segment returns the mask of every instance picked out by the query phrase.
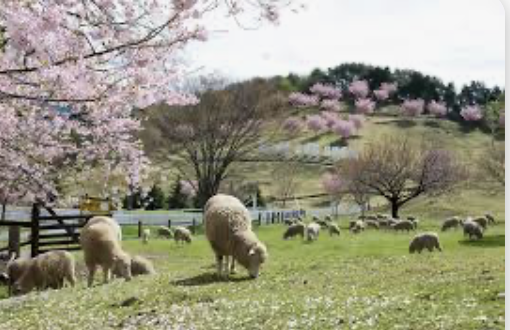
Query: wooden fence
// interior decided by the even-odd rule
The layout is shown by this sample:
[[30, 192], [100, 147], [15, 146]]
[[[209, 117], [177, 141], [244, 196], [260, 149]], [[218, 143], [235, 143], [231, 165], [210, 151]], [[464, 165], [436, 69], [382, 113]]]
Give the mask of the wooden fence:
[[[30, 256], [34, 257], [42, 253], [54, 250], [80, 250], [81, 247], [79, 243], [80, 231], [90, 218], [96, 216], [96, 214], [59, 215], [52, 209], [35, 203], [32, 208], [31, 217], [30, 221], [0, 221], [0, 227], [9, 227], [9, 242], [7, 246], [0, 248], [0, 252], [7, 251], [11, 254], [15, 254], [19, 256], [21, 247], [30, 245]], [[21, 241], [21, 229], [25, 229], [29, 232], [28, 239]], [[41, 206], [45, 209], [49, 215], [41, 215]]]

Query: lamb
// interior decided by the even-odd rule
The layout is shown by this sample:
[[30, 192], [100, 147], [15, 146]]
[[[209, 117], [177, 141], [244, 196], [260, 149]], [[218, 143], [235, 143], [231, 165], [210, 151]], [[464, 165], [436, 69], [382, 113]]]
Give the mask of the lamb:
[[307, 241], [311, 242], [317, 240], [320, 232], [321, 227], [318, 223], [312, 222], [314, 223], [310, 223], [306, 228], [306, 237]]
[[159, 226], [157, 229], [157, 235], [158, 237], [171, 238], [172, 236], [172, 231], [167, 227], [163, 226]]
[[424, 248], [430, 251], [428, 252], [433, 252], [434, 248], [441, 252], [443, 251], [440, 245], [438, 235], [433, 232], [427, 232], [429, 233], [424, 233], [416, 235], [412, 240], [409, 246], [409, 251], [412, 255], [415, 252], [421, 253]]
[[24, 294], [30, 292], [35, 288], [41, 290], [49, 288], [58, 289], [64, 287], [65, 280], [72, 286], [74, 286], [76, 282], [75, 271], [75, 261], [73, 255], [66, 251], [60, 251], [56, 250], [41, 254], [36, 257], [29, 260], [25, 270], [19, 279], [14, 283], [14, 294]]
[[360, 233], [360, 232], [365, 230], [365, 223], [363, 221], [359, 220], [355, 222], [354, 226], [350, 229], [352, 233], [356, 234]]
[[461, 221], [460, 217], [456, 216], [452, 216], [454, 217], [447, 218], [443, 223], [441, 227], [441, 231], [445, 231], [451, 228], [458, 228], [460, 224], [461, 226]]
[[285, 240], [291, 238], [292, 238], [298, 235], [302, 237], [303, 238], [304, 237], [305, 229], [305, 225], [302, 223], [296, 223], [298, 224], [294, 224], [288, 227], [283, 236], [284, 241]]
[[187, 243], [191, 243], [192, 241], [192, 235], [190, 231], [187, 228], [179, 226], [177, 227], [175, 227], [174, 230], [173, 234], [175, 242], [176, 243], [182, 242], [182, 243], [186, 242]]
[[415, 226], [414, 226], [413, 222], [412, 222], [408, 220], [402, 220], [404, 221], [400, 221], [391, 225], [391, 228], [395, 230], [396, 231], [404, 231], [404, 230], [408, 232], [412, 230], [415, 230]]
[[104, 216], [95, 216], [89, 220], [85, 225], [84, 228], [93, 225], [97, 223], [106, 223], [112, 226], [118, 239], [118, 241], [122, 241], [122, 230], [120, 226], [117, 222], [117, 221], [110, 217]]
[[[484, 229], [482, 230], [486, 230], [488, 226], [489, 221], [485, 216], [481, 216], [479, 217], [475, 217], [477, 218], [470, 220], [477, 223]], [[469, 217], [467, 221], [469, 221], [470, 218]]]
[[371, 228], [379, 230], [380, 226], [379, 222], [377, 221], [372, 220], [369, 220], [365, 221], [365, 224], [366, 228]]
[[[151, 261], [141, 256], [135, 256], [131, 258], [131, 274], [134, 278], [134, 276], [147, 275], [151, 275], [156, 274], [156, 272]], [[122, 271], [114, 267], [112, 270], [112, 274], [117, 277], [122, 277]]]
[[147, 228], [142, 231], [142, 243], [144, 244], [148, 244], [151, 234], [151, 233], [150, 229]]
[[340, 234], [340, 230], [339, 226], [335, 223], [331, 223], [328, 228], [330, 236], [337, 235], [339, 236]]
[[469, 236], [470, 241], [474, 236], [477, 239], [482, 239], [483, 237], [483, 232], [482, 228], [477, 222], [471, 221], [467, 221], [463, 223], [463, 226], [464, 236]]
[[[229, 274], [229, 256], [231, 260], [230, 267], [230, 272], [234, 273], [235, 267], [235, 261], [239, 262], [242, 266], [246, 268], [251, 278], [256, 278], [259, 276], [261, 265], [267, 260], [268, 256], [267, 248], [257, 237], [251, 229], [251, 219], [249, 211], [246, 208], [238, 199], [232, 196], [222, 194], [218, 194], [210, 198], [207, 202], [204, 208], [205, 213], [204, 218], [206, 236], [216, 256], [217, 267], [217, 271], [220, 276]], [[223, 270], [223, 257], [226, 257], [225, 267]]]
[[83, 229], [81, 233], [80, 241], [84, 254], [85, 263], [88, 270], [88, 286], [91, 287], [94, 280], [94, 276], [98, 266], [102, 268], [104, 276], [104, 283], [108, 282], [110, 278], [111, 269], [115, 268], [125, 280], [131, 280], [131, 257], [125, 252], [124, 252], [118, 239], [117, 232], [114, 226], [107, 222], [98, 222], [91, 224], [87, 224]]

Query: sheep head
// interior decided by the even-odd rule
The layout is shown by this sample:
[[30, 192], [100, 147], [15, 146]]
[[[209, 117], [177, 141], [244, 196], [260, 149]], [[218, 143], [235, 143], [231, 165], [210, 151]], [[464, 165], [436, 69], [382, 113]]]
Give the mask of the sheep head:
[[129, 281], [132, 277], [131, 268], [131, 257], [126, 253], [122, 253], [115, 256], [114, 255], [113, 262], [113, 273]]
[[268, 255], [266, 247], [262, 243], [258, 242], [253, 246], [249, 248], [248, 255], [248, 270], [250, 277], [255, 278], [259, 277], [260, 267], [267, 259]]

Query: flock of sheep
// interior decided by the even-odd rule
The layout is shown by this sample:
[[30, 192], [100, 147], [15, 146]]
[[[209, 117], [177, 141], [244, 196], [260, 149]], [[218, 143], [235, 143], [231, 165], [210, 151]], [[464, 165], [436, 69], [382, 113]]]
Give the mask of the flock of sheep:
[[[253, 279], [259, 276], [261, 267], [268, 257], [268, 250], [252, 230], [250, 213], [238, 199], [232, 196], [219, 194], [209, 199], [204, 208], [204, 223], [206, 237], [215, 255], [217, 272], [220, 277], [225, 277], [235, 272], [235, 264], [240, 263]], [[89, 287], [93, 285], [95, 274], [98, 268], [102, 268], [105, 284], [113, 276], [123, 278], [128, 281], [134, 276], [156, 273], [150, 261], [140, 256], [131, 256], [122, 247], [122, 234], [120, 226], [113, 218], [101, 216], [91, 218], [81, 231], [80, 241], [87, 271], [87, 282]], [[8, 261], [5, 273], [0, 274], [0, 280], [8, 284], [10, 294], [24, 294], [34, 289], [41, 290], [49, 288], [60, 289], [66, 281], [73, 287], [76, 282], [76, 263], [73, 255], [65, 251], [50, 251], [30, 259], [21, 258]], [[316, 241], [321, 230], [327, 230], [330, 236], [340, 236], [340, 226], [327, 215], [323, 220], [313, 216], [312, 222], [307, 224], [300, 218], [285, 221], [288, 226], [283, 235], [284, 240], [299, 236], [310, 242]], [[354, 234], [358, 234], [369, 228], [377, 230], [382, 229], [407, 232], [417, 230], [419, 222], [414, 216], [403, 220], [394, 219], [386, 215], [377, 215], [361, 216], [356, 220], [350, 222], [349, 229]], [[442, 231], [462, 227], [466, 237], [481, 239], [489, 224], [496, 224], [493, 215], [487, 214], [482, 217], [462, 219], [458, 217], [446, 218], [441, 227]], [[442, 251], [438, 235], [432, 232], [426, 232], [417, 235], [410, 241], [409, 253], [420, 252], [425, 249], [431, 252], [435, 249]], [[191, 243], [192, 233], [185, 227], [176, 227], [172, 230], [166, 227], [157, 227], [157, 235], [169, 238], [173, 237], [176, 243]], [[151, 234], [150, 229], [145, 229], [142, 233], [142, 242], [148, 244]]]
[[[410, 232], [418, 230], [419, 220], [415, 217], [408, 217], [402, 220], [393, 218], [388, 215], [382, 214], [361, 216], [356, 220], [349, 222], [349, 230], [354, 234], [358, 234], [366, 229], [371, 228], [377, 230], [381, 229]], [[300, 217], [286, 220], [285, 223], [288, 227], [283, 235], [283, 239], [287, 239], [299, 236], [310, 242], [317, 240], [321, 229], [328, 230], [330, 236], [336, 235], [340, 236], [340, 230], [338, 224], [332, 221], [331, 217], [327, 216], [323, 219], [314, 216], [311, 223], [307, 224]], [[462, 227], [465, 236], [469, 237], [469, 239], [482, 239], [484, 232], [490, 224], [496, 224], [495, 218], [490, 213], [483, 216], [475, 217], [468, 217], [464, 220], [457, 216], [446, 219], [441, 226], [441, 231], [445, 231]], [[409, 247], [409, 252], [412, 253], [416, 252], [421, 253], [425, 248], [431, 252], [435, 249], [442, 251], [438, 234], [434, 232], [426, 232], [416, 235], [411, 241]]]

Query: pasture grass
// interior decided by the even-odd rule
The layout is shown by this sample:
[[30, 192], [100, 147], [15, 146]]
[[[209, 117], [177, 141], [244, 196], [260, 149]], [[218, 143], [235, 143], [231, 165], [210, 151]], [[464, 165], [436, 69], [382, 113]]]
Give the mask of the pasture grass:
[[[414, 329], [504, 329], [504, 248], [504, 223], [491, 227], [482, 241], [470, 243], [464, 239], [460, 230], [440, 233], [440, 239], [445, 252], [409, 255], [408, 244], [414, 233], [402, 233], [368, 230], [358, 235], [351, 234], [345, 228], [348, 219], [341, 219], [342, 232], [340, 237], [330, 237], [323, 231], [317, 242], [307, 243], [299, 239], [284, 241], [282, 237], [284, 225], [263, 226], [255, 229], [258, 235], [268, 246], [270, 257], [258, 280], [249, 280], [243, 268], [228, 281], [218, 279], [215, 274], [214, 257], [204, 236], [199, 234], [191, 245], [178, 245], [169, 240], [153, 239], [145, 246], [138, 240], [128, 240], [122, 243], [130, 253], [144, 255], [153, 261], [158, 272], [155, 276], [138, 277], [129, 282], [117, 280], [105, 285], [99, 282], [101, 276], [97, 276], [95, 286], [90, 289], [85, 288], [84, 269], [80, 266], [80, 280], [78, 286], [57, 291], [34, 292], [22, 297], [0, 300], [0, 329], [18, 330], [39, 329]], [[423, 220], [418, 231], [438, 231], [439, 221]], [[77, 253], [78, 262], [81, 266], [81, 253]]]

